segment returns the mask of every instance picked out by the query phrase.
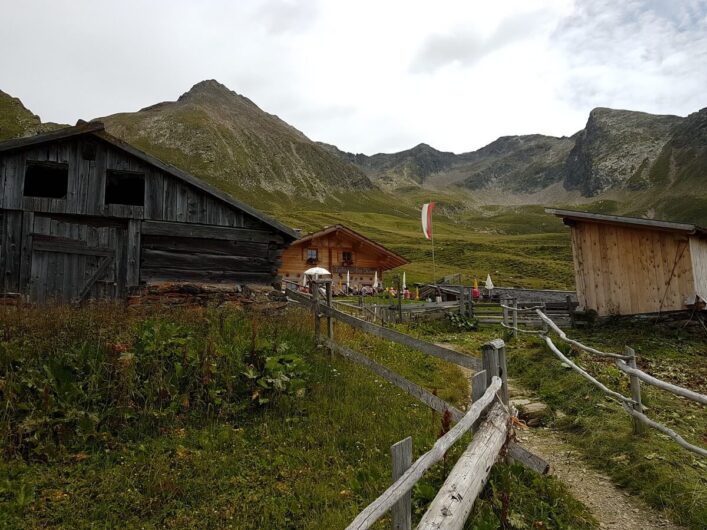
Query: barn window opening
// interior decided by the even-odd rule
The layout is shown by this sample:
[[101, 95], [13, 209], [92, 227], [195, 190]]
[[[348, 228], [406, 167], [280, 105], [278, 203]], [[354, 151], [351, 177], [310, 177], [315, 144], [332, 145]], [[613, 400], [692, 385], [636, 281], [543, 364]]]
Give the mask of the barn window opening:
[[123, 171], [108, 170], [106, 178], [105, 199], [105, 204], [113, 204], [139, 206], [144, 206], [145, 182], [145, 178], [143, 173]]
[[316, 264], [318, 260], [318, 254], [317, 249], [307, 249], [307, 263], [310, 264]]
[[30, 197], [53, 198], [65, 198], [67, 194], [68, 184], [68, 164], [58, 163], [34, 162], [28, 162], [25, 170], [24, 189], [24, 196]]
[[342, 256], [342, 265], [345, 266], [352, 266], [353, 264], [353, 255], [351, 251], [343, 251]]

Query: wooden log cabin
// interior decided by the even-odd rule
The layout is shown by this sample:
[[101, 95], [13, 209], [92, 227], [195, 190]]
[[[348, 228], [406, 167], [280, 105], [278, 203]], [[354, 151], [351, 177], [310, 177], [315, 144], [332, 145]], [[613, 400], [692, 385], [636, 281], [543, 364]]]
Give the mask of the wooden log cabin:
[[596, 311], [600, 316], [661, 313], [703, 307], [707, 297], [707, 230], [696, 225], [546, 208], [546, 212], [561, 217], [566, 225], [570, 226], [577, 293], [580, 309]]
[[282, 252], [298, 236], [294, 231], [196, 178], [155, 158], [108, 134], [101, 123], [86, 123], [50, 133], [0, 142], [0, 293], [21, 293], [23, 298], [35, 302], [73, 302], [88, 299], [118, 299], [126, 297], [131, 288], [146, 284], [167, 281], [236, 284], [248, 283], [279, 284], [278, 269]]
[[351, 288], [358, 288], [373, 285], [376, 272], [380, 282], [384, 271], [407, 264], [408, 260], [350, 228], [338, 224], [307, 235], [294, 242], [283, 254], [280, 272], [283, 279], [300, 283], [306, 269], [317, 266], [325, 268], [332, 273], [334, 286], [345, 285], [347, 273], [349, 273]]

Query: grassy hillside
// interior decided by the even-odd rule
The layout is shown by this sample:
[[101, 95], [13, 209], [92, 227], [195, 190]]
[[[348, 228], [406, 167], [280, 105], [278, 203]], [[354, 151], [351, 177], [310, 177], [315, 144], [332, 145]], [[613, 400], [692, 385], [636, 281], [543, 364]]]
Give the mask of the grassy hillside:
[[341, 203], [331, 208], [323, 208], [315, 204], [294, 205], [289, 202], [287, 209], [273, 204], [272, 213], [293, 227], [312, 230], [340, 222], [376, 240], [409, 259], [413, 263], [398, 270], [407, 272], [409, 282], [429, 282], [432, 278], [432, 245], [421, 233], [419, 209], [422, 203], [433, 199], [437, 201], [433, 222], [435, 237], [435, 256], [437, 276], [462, 273], [466, 283], [476, 277], [483, 281], [489, 272], [497, 285], [512, 285], [526, 287], [571, 288], [574, 282], [568, 229], [559, 220], [544, 213], [543, 208], [536, 206], [518, 207], [470, 206], [466, 200], [448, 194], [431, 193], [412, 190], [392, 196], [381, 194], [359, 194], [342, 198]]
[[188, 171], [230, 193], [237, 195], [243, 193], [257, 195], [263, 192], [274, 197], [279, 194], [313, 197], [321, 201], [336, 191], [369, 189], [373, 187], [366, 175], [356, 167], [343, 161], [307, 138], [304, 134], [275, 116], [263, 111], [249, 99], [232, 91], [214, 80], [200, 82], [176, 101], [160, 103], [136, 112], [123, 113], [101, 118], [109, 132], [133, 144], [143, 150]]

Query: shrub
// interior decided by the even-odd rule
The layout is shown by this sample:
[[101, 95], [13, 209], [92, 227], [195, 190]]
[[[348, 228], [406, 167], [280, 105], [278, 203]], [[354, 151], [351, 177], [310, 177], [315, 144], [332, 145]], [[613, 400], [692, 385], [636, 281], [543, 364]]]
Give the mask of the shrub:
[[257, 316], [248, 316], [236, 309], [172, 310], [134, 314], [114, 306], [105, 305], [80, 309], [52, 308], [40, 319], [39, 310], [19, 308], [0, 321], [0, 399], [5, 404], [0, 420], [0, 434], [6, 454], [18, 454], [28, 459], [47, 460], [66, 448], [77, 450], [111, 444], [122, 438], [131, 439], [154, 433], [176, 422], [215, 417], [233, 417], [247, 407], [252, 395], [263, 405], [281, 394], [295, 392], [303, 388], [307, 367], [295, 347], [303, 347], [298, 338], [287, 339], [275, 326], [265, 323], [260, 331], [261, 338], [255, 333]]

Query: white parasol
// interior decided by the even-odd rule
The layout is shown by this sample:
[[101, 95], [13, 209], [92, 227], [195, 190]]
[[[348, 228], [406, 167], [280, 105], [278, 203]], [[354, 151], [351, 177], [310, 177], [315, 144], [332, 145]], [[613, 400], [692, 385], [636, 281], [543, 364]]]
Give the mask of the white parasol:
[[402, 281], [402, 288], [403, 290], [407, 289], [406, 280], [406, 274], [407, 273], [403, 272]]
[[373, 289], [377, 289], [378, 287], [378, 277], [377, 270], [374, 275], [373, 285]]
[[489, 290], [492, 290], [494, 287], [494, 285], [491, 279], [490, 274], [487, 274], [487, 278], [485, 282], [485, 288]]
[[350, 286], [350, 272], [351, 271], [347, 270], [346, 277], [346, 285], [347, 291], [349, 290]]
[[329, 271], [321, 267], [314, 267], [309, 269], [304, 272], [305, 275], [310, 277], [314, 277], [314, 279], [318, 279], [320, 275], [321, 276], [330, 276], [331, 274]]

